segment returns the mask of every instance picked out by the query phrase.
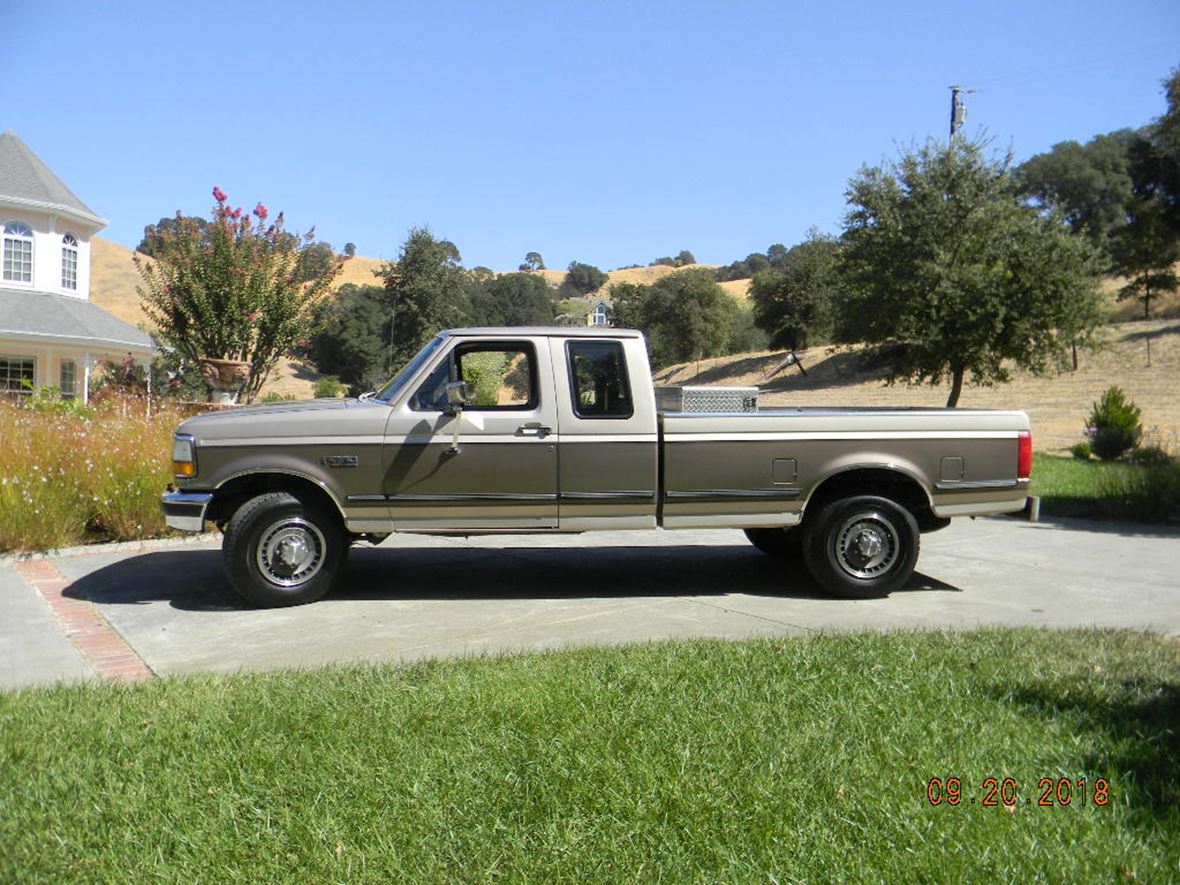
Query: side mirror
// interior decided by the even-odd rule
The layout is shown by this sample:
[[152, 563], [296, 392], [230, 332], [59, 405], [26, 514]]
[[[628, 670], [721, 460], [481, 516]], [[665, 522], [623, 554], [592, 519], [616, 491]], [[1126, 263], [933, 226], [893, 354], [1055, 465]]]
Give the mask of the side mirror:
[[448, 413], [453, 415], [459, 412], [467, 403], [469, 399], [469, 391], [467, 381], [454, 381], [448, 383], [446, 387], [446, 395], [448, 407]]
[[445, 413], [454, 419], [453, 424], [453, 432], [452, 445], [446, 454], [450, 455], [456, 455], [460, 452], [459, 437], [460, 418], [464, 406], [469, 400], [469, 390], [467, 382], [459, 380], [447, 383], [446, 394], [448, 407]]

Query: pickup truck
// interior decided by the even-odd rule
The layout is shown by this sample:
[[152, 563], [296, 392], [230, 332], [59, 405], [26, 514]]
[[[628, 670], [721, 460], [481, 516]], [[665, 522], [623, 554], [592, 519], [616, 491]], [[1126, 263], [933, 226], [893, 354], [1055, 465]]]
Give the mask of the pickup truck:
[[394, 532], [454, 534], [583, 532], [593, 530], [741, 528], [756, 548], [774, 557], [801, 559], [819, 585], [840, 598], [882, 597], [904, 584], [916, 567], [920, 533], [943, 528], [951, 517], [1020, 511], [1026, 504], [1032, 457], [1029, 418], [1021, 411], [875, 408], [772, 409], [695, 412], [659, 411], [642, 334], [626, 329], [564, 328], [462, 328], [437, 334], [383, 389], [355, 398], [247, 407], [191, 417], [176, 428], [172, 454], [174, 481], [161, 503], [169, 527], [200, 532], [210, 520], [224, 532], [223, 559], [228, 582], [247, 600], [262, 607], [314, 602], [331, 588], [354, 540], [379, 541]]

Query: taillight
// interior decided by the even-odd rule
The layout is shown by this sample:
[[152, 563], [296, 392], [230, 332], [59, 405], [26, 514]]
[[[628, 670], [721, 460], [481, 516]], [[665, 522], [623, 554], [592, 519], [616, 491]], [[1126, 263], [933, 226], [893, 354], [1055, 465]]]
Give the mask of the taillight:
[[1032, 450], [1032, 440], [1031, 433], [1027, 432], [1021, 432], [1018, 438], [1018, 447], [1017, 478], [1020, 480], [1026, 480], [1030, 478], [1031, 474], [1033, 457]]

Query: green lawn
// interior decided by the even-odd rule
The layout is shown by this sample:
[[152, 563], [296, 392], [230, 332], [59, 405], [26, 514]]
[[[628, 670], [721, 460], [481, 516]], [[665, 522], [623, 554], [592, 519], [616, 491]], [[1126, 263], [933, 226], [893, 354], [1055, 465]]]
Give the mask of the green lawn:
[[1032, 476], [1032, 493], [1041, 497], [1041, 513], [1047, 515], [1159, 523], [1180, 522], [1180, 464], [1174, 463], [1169, 467], [1148, 467], [1120, 462], [1108, 463], [1093, 459], [1085, 461], [1069, 457], [1035, 454]]
[[[1125, 632], [992, 630], [957, 634], [920, 632], [744, 642], [693, 642], [368, 668], [352, 667], [261, 675], [162, 679], [138, 686], [94, 683], [0, 695], [0, 882], [619, 882], [955, 881], [975, 880], [1174, 881], [1180, 876], [1180, 664], [1175, 643]], [[960, 804], [930, 805], [926, 788], [931, 777], [962, 779]], [[1039, 807], [1041, 777], [1074, 782], [1070, 806]], [[1014, 779], [1016, 805], [984, 807], [988, 777]], [[1094, 804], [1093, 787], [1099, 777], [1108, 782], [1107, 804]]]

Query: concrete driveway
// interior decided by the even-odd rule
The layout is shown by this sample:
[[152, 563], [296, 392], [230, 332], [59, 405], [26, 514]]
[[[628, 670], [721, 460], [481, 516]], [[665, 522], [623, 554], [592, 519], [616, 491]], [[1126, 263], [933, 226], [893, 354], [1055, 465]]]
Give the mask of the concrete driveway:
[[281, 610], [246, 610], [223, 580], [216, 541], [0, 562], [0, 688], [97, 675], [136, 678], [192, 672], [227, 672], [340, 662], [371, 662], [688, 637], [737, 638], [841, 630], [905, 628], [966, 628], [987, 625], [1136, 627], [1180, 636], [1180, 530], [1072, 520], [1031, 524], [1012, 519], [960, 520], [942, 532], [924, 536], [918, 572], [907, 587], [882, 600], [850, 601], [827, 598], [798, 566], [776, 562], [754, 550], [738, 531], [626, 532], [562, 536], [504, 536], [467, 539], [393, 536], [378, 548], [354, 547], [345, 578], [336, 593], [313, 605]]

